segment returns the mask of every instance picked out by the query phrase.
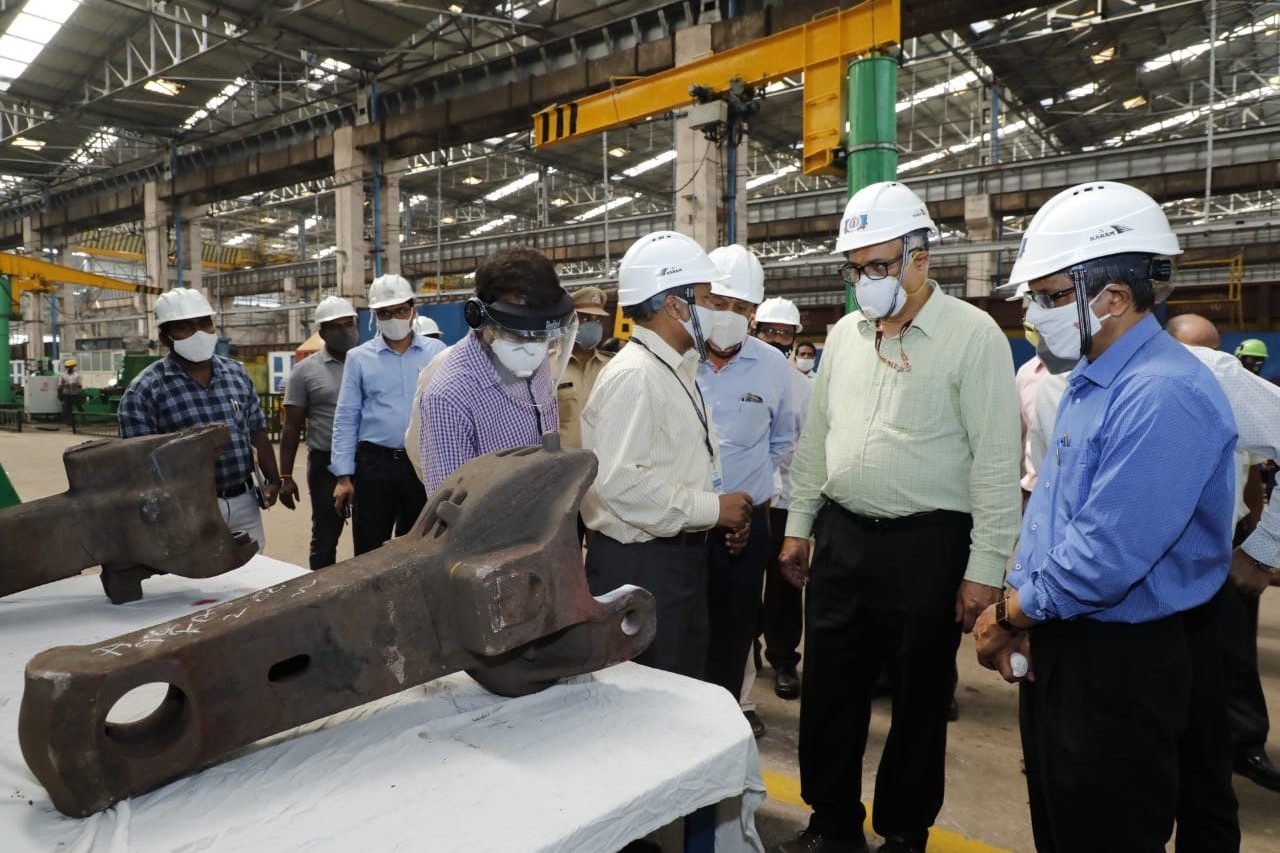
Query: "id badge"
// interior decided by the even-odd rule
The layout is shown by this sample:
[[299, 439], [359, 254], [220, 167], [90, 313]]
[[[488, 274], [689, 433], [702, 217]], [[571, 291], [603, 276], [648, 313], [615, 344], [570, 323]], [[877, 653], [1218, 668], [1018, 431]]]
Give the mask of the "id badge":
[[717, 456], [712, 458], [710, 466], [712, 489], [716, 494], [723, 494], [723, 480], [719, 457]]

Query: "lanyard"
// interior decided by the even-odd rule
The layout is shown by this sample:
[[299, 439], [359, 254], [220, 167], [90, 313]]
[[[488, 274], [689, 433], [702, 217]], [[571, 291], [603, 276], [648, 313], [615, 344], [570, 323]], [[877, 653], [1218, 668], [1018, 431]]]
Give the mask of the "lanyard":
[[663, 366], [671, 373], [689, 400], [704, 431], [704, 444], [713, 462], [715, 457], [714, 449], [710, 437], [709, 425], [705, 410], [705, 402], [695, 381], [694, 386], [699, 398], [696, 402], [693, 395], [675, 370], [642, 341], [633, 337], [631, 343], [637, 344], [648, 352]]

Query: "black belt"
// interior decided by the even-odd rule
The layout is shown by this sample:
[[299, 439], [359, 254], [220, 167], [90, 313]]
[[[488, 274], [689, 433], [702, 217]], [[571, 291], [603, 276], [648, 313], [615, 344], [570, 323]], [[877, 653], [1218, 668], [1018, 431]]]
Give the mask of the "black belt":
[[871, 517], [854, 513], [827, 497], [824, 506], [833, 509], [843, 518], [850, 521], [865, 531], [875, 533], [885, 533], [898, 532], [950, 523], [972, 523], [971, 515], [949, 510], [937, 510], [896, 517]]
[[407, 451], [403, 448], [390, 448], [372, 442], [360, 441], [357, 447], [358, 451], [362, 451], [386, 457], [396, 461], [403, 459], [407, 459]]
[[251, 481], [247, 480], [246, 481], [226, 489], [220, 489], [216, 491], [217, 498], [230, 498], [237, 497], [247, 492], [251, 485]]
[[692, 546], [706, 546], [710, 531], [704, 530], [702, 531], [685, 531], [670, 537], [658, 537], [654, 541], [674, 544], [687, 547]]

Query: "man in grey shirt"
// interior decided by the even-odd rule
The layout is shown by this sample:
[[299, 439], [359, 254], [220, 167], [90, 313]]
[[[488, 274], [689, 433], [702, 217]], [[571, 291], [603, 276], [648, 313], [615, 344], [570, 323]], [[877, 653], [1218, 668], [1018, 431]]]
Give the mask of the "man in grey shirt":
[[334, 417], [347, 351], [358, 343], [357, 314], [352, 304], [346, 299], [330, 295], [317, 306], [315, 319], [325, 346], [318, 352], [302, 361], [292, 372], [286, 387], [284, 403], [284, 421], [280, 443], [281, 499], [297, 497], [299, 491], [292, 472], [302, 430], [305, 423], [308, 450], [307, 479], [312, 511], [312, 532], [309, 559], [313, 571], [336, 563], [336, 549], [345, 521], [336, 511], [332, 499], [336, 479], [329, 469]]

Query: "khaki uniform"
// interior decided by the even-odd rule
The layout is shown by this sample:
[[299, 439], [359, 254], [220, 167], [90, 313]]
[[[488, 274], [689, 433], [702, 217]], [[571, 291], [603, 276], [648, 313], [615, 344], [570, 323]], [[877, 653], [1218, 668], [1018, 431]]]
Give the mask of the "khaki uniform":
[[561, 446], [566, 447], [581, 448], [580, 414], [585, 407], [596, 380], [604, 366], [610, 361], [612, 355], [595, 350], [583, 360], [577, 352], [573, 353], [557, 386], [557, 398], [560, 420]]

